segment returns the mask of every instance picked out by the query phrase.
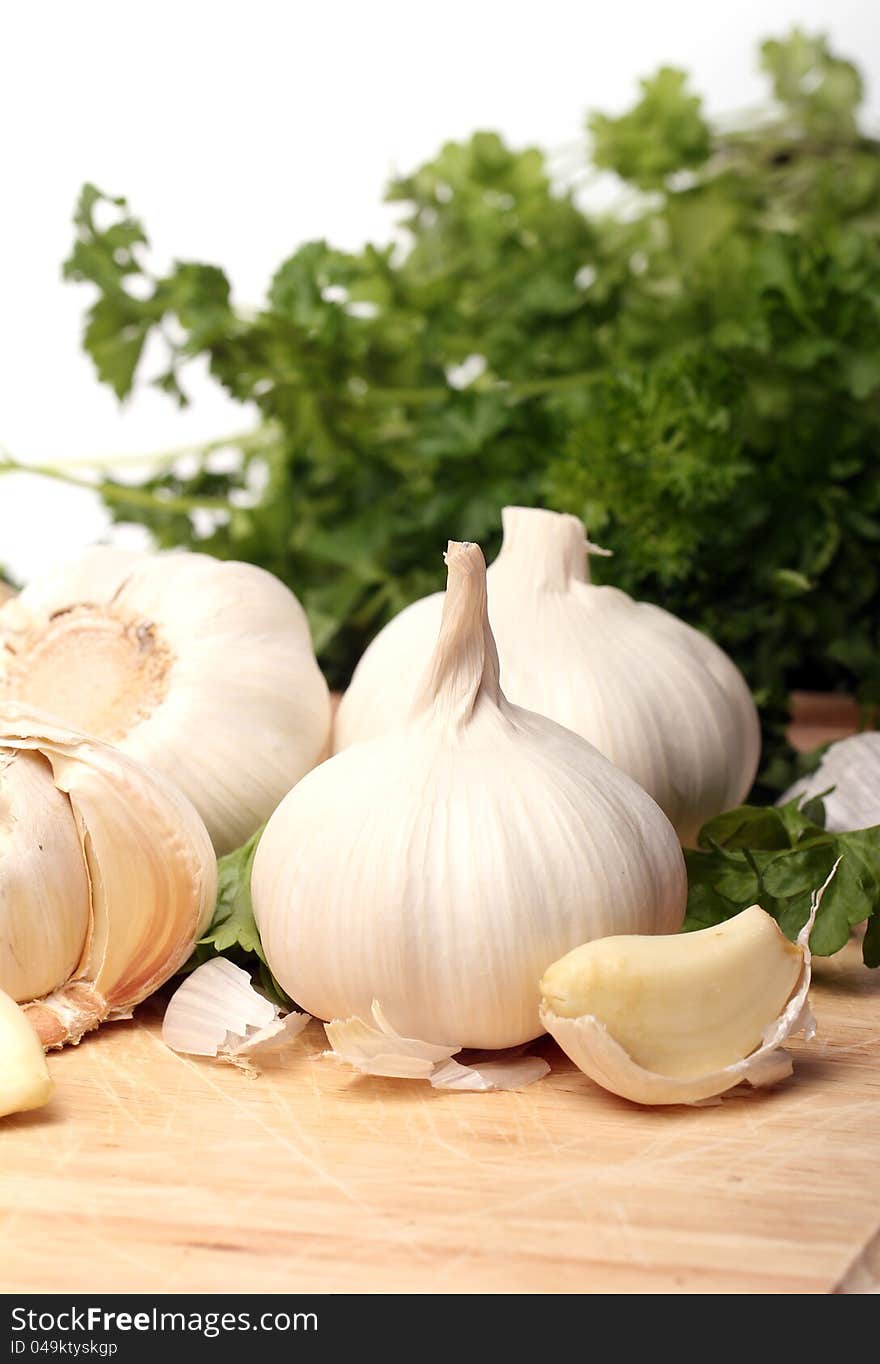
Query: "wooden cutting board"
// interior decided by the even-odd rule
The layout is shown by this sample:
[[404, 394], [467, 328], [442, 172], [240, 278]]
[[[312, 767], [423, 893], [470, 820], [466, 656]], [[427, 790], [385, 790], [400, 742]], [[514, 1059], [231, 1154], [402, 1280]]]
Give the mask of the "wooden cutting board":
[[253, 1079], [225, 1064], [177, 1057], [161, 1044], [156, 1003], [50, 1059], [58, 1093], [47, 1110], [0, 1124], [0, 1289], [10, 1291], [184, 1291], [845, 1292], [876, 1291], [880, 1275], [880, 975], [861, 967], [855, 946], [820, 967], [813, 1000], [820, 1032], [810, 1045], [796, 1044], [796, 1076], [773, 1091], [746, 1091], [712, 1108], [638, 1109], [597, 1089], [546, 1039], [538, 1046], [552, 1066], [552, 1075], [520, 1094], [441, 1093], [419, 1083], [357, 1077], [321, 1056], [323, 1030], [311, 1023], [288, 1065]]

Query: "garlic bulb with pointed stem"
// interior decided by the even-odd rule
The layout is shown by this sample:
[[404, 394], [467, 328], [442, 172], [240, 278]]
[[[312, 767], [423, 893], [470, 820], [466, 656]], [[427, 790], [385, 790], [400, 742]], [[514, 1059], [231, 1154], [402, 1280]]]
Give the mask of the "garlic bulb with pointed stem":
[[[498, 649], [506, 694], [513, 702], [550, 718], [580, 734], [647, 790], [673, 823], [683, 843], [693, 844], [703, 822], [742, 801], [753, 781], [759, 757], [760, 735], [757, 713], [745, 681], [731, 660], [708, 638], [657, 606], [637, 602], [618, 589], [589, 583], [588, 548], [583, 525], [575, 516], [510, 506], [503, 511], [504, 540], [500, 554], [488, 571], [489, 614]], [[407, 709], [417, 674], [431, 653], [444, 605], [440, 592], [408, 606], [381, 631], [363, 655], [340, 705], [334, 728], [334, 750], [387, 731]]]
[[497, 654], [486, 614], [486, 568], [478, 545], [450, 543], [447, 555], [449, 578], [440, 634], [408, 715], [397, 730], [333, 757], [298, 783], [271, 817], [256, 853], [252, 883], [255, 916], [272, 973], [299, 1006], [321, 1019], [370, 1018], [374, 1000], [397, 1035], [450, 1047], [504, 1048], [540, 1035], [538, 980], [552, 960], [584, 940], [613, 933], [663, 933], [680, 927], [687, 892], [683, 858], [673, 829], [649, 795], [581, 738], [547, 719], [509, 704], [500, 688]]
[[182, 966], [210, 919], [216, 896], [216, 862], [206, 829], [192, 805], [168, 779], [105, 744], [63, 728], [51, 720], [9, 704], [0, 708], [0, 988], [21, 1004], [45, 1047], [73, 1042], [108, 1018], [123, 1017]]
[[270, 574], [254, 566], [190, 553], [143, 554], [96, 546], [59, 571], [33, 583], [0, 608], [0, 702], [15, 699], [105, 741], [173, 778], [203, 817], [219, 855], [242, 844], [262, 824], [291, 785], [320, 759], [328, 742], [330, 717], [328, 689], [315, 661], [305, 614], [293, 594]]

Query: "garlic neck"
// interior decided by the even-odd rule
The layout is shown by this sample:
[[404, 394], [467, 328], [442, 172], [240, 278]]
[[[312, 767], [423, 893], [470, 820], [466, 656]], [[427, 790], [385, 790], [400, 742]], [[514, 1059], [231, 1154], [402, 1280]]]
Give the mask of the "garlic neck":
[[520, 507], [505, 507], [502, 512], [503, 542], [499, 555], [492, 567], [493, 574], [522, 578], [534, 591], [565, 591], [571, 582], [588, 582], [587, 541], [583, 524], [576, 516], [544, 510]]
[[429, 713], [434, 717], [455, 726], [467, 724], [481, 695], [490, 698], [497, 706], [501, 701], [498, 656], [488, 619], [485, 562], [478, 544], [450, 541], [444, 558], [449, 572], [439, 636], [429, 664], [419, 683], [410, 713], [413, 718]]

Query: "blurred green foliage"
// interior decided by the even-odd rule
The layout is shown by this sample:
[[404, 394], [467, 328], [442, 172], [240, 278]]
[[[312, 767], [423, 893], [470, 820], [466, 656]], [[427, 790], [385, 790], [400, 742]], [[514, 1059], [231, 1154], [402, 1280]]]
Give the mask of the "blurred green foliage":
[[442, 549], [449, 537], [478, 539], [490, 557], [498, 547], [502, 504], [541, 504], [578, 514], [616, 556], [595, 566], [595, 577], [661, 604], [714, 636], [742, 666], [763, 710], [771, 786], [788, 778], [779, 740], [786, 696], [793, 687], [859, 689], [876, 698], [880, 679], [880, 147], [857, 126], [860, 75], [820, 39], [797, 32], [760, 50], [775, 101], [762, 116], [715, 128], [681, 72], [667, 68], [643, 83], [639, 102], [621, 117], [592, 116], [583, 155], [630, 186], [615, 211], [585, 209], [582, 192], [553, 185], [540, 150], [513, 151], [491, 131], [443, 147], [437, 157], [390, 187], [389, 198], [401, 207], [401, 244], [349, 253], [308, 242], [280, 266], [259, 309], [236, 305], [221, 268], [181, 261], [164, 275], [150, 271], [146, 233], [124, 201], [84, 188], [66, 276], [98, 287], [83, 339], [101, 377], [122, 399], [132, 390], [147, 338], [159, 338], [167, 357], [155, 384], [185, 403], [185, 366], [200, 356], [231, 396], [260, 410], [260, 427], [232, 444], [241, 456], [230, 473], [207, 447], [190, 467], [164, 466], [131, 494], [119, 483], [103, 484], [114, 518], [145, 523], [161, 545], [187, 545], [260, 563], [292, 585], [308, 609], [320, 658], [333, 684], [343, 684], [372, 634], [406, 603], [443, 585]]

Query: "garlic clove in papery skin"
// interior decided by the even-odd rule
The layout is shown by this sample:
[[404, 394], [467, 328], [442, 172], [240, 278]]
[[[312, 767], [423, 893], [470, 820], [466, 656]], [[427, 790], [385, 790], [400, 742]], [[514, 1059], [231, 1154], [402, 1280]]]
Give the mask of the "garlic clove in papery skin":
[[8, 994], [0, 989], [0, 1117], [41, 1107], [50, 1099], [54, 1087], [48, 1071], [42, 1047], [33, 1028], [22, 1010]]
[[272, 575], [254, 566], [190, 553], [143, 554], [96, 546], [56, 572], [34, 582], [0, 608], [0, 702], [16, 700], [108, 742], [171, 777], [201, 813], [219, 855], [241, 845], [262, 824], [291, 784], [318, 762], [327, 746], [330, 724], [329, 693], [313, 654], [306, 616], [293, 594]]
[[[549, 717], [579, 734], [646, 789], [666, 813], [684, 844], [693, 844], [703, 822], [742, 801], [754, 778], [760, 751], [759, 719], [747, 686], [735, 665], [711, 640], [655, 605], [636, 602], [618, 589], [590, 584], [585, 529], [577, 517], [536, 509], [508, 507], [503, 510], [504, 542], [488, 573], [489, 616], [498, 647], [505, 692], [512, 702]], [[411, 700], [415, 680], [433, 648], [443, 608], [442, 592], [408, 606], [380, 632], [363, 655], [341, 704], [334, 725], [334, 751], [392, 729]]]
[[585, 741], [551, 721], [509, 704], [499, 686], [498, 660], [487, 618], [485, 565], [478, 545], [450, 543], [447, 555], [449, 579], [440, 634], [409, 713], [397, 731], [347, 749], [308, 775], [279, 805], [259, 843], [252, 880], [254, 910], [270, 970], [301, 1008], [322, 1019], [369, 1018], [375, 999], [392, 1029], [405, 1038], [486, 1050], [510, 1047], [540, 1035], [538, 980], [549, 963], [581, 941], [610, 933], [672, 933], [682, 922], [687, 891], [683, 858], [673, 829], [649, 795]]
[[782, 1044], [802, 1030], [809, 1041], [816, 1030], [808, 999], [811, 980], [810, 934], [824, 893], [839, 868], [839, 858], [824, 884], [812, 893], [809, 915], [794, 944], [787, 940], [771, 916], [755, 904], [718, 926], [665, 938], [608, 938], [581, 946], [550, 966], [541, 982], [541, 1021], [560, 1046], [585, 1074], [608, 1091], [641, 1105], [712, 1103], [744, 1082], [756, 1088], [772, 1085], [792, 1074], [792, 1061]]
[[181, 967], [209, 922], [216, 898], [217, 864], [205, 826], [185, 796], [166, 778], [105, 744], [57, 725], [54, 721], [11, 705], [0, 708], [0, 988], [21, 1004], [44, 1047], [75, 1042], [106, 1019], [123, 1017]]

